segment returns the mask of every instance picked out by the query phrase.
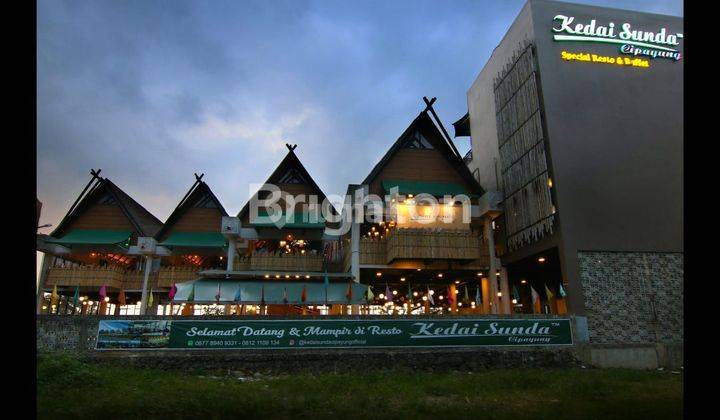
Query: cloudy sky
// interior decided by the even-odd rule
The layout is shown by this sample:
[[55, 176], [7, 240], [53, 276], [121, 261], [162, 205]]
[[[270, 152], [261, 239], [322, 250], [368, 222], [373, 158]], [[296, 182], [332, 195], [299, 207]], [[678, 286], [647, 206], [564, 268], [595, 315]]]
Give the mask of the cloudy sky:
[[[296, 152], [325, 193], [344, 193], [348, 183], [359, 182], [423, 107], [422, 96], [437, 97], [436, 109], [447, 127], [466, 112], [466, 91], [521, 8], [525, 0], [465, 1], [201, 1], [39, 0], [37, 8], [37, 197], [44, 203], [41, 222], [56, 225], [89, 179], [89, 169], [97, 168], [164, 222], [194, 180], [193, 172], [202, 173], [230, 214], [238, 212], [249, 196], [248, 183], [264, 181], [286, 153], [285, 142], [299, 144]], [[682, 0], [576, 0], [576, 2], [682, 16]], [[469, 139], [459, 139], [457, 146], [463, 153], [469, 149]]]

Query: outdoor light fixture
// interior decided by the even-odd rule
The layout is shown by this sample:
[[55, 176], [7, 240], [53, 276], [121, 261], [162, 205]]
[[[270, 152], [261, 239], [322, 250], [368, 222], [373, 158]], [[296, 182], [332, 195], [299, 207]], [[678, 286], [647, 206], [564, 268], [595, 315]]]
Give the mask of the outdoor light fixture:
[[400, 280], [402, 282], [404, 282], [406, 280], [403, 276]]
[[539, 257], [538, 260], [538, 262], [543, 263], [546, 261], [545, 257]]
[[481, 277], [483, 275], [481, 274], [483, 273], [479, 272], [478, 271], [477, 276]]
[[397, 290], [393, 290], [392, 293], [393, 295], [397, 295]]
[[106, 297], [104, 298], [105, 302], [109, 302], [110, 301], [110, 297]]
[[269, 278], [269, 275], [267, 274], [263, 277], [268, 278]]
[[413, 292], [413, 296], [416, 297], [418, 296], [418, 292]]
[[423, 296], [422, 299], [423, 301], [427, 301], [427, 296]]
[[295, 278], [298, 279], [301, 277], [299, 275], [295, 275]]
[[461, 281], [457, 280], [456, 279], [455, 284], [459, 284], [460, 282]]
[[553, 184], [552, 179], [550, 178], [548, 178], [548, 182], [547, 183], [548, 187], [552, 188]]
[[445, 297], [441, 295], [440, 297], [439, 295], [439, 300], [443, 300], [444, 298]]
[[428, 291], [429, 296], [430, 295], [434, 295], [434, 289], [433, 291], [432, 289]]
[[497, 295], [498, 297], [502, 297], [502, 292], [498, 292]]
[[308, 279], [310, 278], [310, 275], [307, 275], [305, 276], [307, 280]]
[[515, 304], [517, 304], [517, 299], [512, 299], [512, 303]]
[[381, 272], [377, 272], [376, 275], [377, 277], [381, 277], [382, 275], [382, 273]]
[[442, 278], [443, 276], [442, 272], [441, 274], [440, 272], [438, 275], [439, 278]]
[[520, 281], [521, 284], [525, 284], [528, 282], [524, 279]]

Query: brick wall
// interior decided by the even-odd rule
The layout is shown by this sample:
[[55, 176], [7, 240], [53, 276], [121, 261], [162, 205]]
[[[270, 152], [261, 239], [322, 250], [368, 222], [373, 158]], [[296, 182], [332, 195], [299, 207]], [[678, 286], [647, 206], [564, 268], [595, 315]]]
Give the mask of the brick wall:
[[578, 251], [580, 277], [583, 289], [588, 320], [589, 338], [591, 344], [667, 343], [681, 343], [683, 339], [683, 253], [616, 252]]

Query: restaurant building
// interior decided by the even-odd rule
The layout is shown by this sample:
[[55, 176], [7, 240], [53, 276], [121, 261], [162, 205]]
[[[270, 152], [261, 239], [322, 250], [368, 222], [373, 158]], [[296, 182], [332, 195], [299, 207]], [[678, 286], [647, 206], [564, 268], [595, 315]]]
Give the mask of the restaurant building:
[[[468, 113], [454, 124], [456, 136], [471, 136], [472, 148], [465, 160], [482, 189], [499, 195], [502, 208], [493, 220], [503, 239], [497, 249], [511, 285], [530, 283], [545, 303], [549, 295], [567, 294], [569, 312], [578, 316], [579, 326], [586, 320], [590, 343], [643, 343], [680, 344], [683, 336], [683, 18], [542, 0], [529, 0], [492, 53], [467, 93]], [[558, 310], [549, 304], [545, 311]]]
[[[295, 153], [296, 146], [288, 144], [287, 154], [238, 214], [230, 217], [200, 174], [164, 224], [97, 170], [51, 235], [38, 235], [38, 250], [45, 254], [40, 272], [37, 311], [44, 314], [285, 316], [290, 315], [510, 315], [554, 318], [572, 315], [578, 342], [614, 346], [634, 345], [642, 360], [667, 358], [672, 351], [682, 352], [683, 322], [682, 136], [683, 122], [682, 18], [540, 0], [527, 2], [468, 91], [468, 113], [454, 124], [456, 137], [471, 137], [472, 151], [462, 157], [433, 108], [434, 99], [424, 98], [425, 106], [360, 183], [349, 185], [342, 210], [332, 205]], [[591, 359], [614, 357], [612, 351], [596, 350]]]

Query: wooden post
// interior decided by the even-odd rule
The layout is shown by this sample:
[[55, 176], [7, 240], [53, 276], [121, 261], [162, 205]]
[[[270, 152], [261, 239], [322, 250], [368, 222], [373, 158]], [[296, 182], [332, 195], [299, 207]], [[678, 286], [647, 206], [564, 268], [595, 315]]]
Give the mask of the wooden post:
[[233, 271], [234, 266], [234, 262], [236, 251], [236, 239], [233, 235], [233, 237], [228, 238], [228, 247], [227, 262], [227, 266], [226, 271]]
[[500, 270], [500, 282], [502, 297], [501, 304], [502, 314], [511, 314], [511, 294], [509, 289], [509, 285], [507, 271], [503, 266]]
[[491, 313], [490, 306], [490, 283], [488, 278], [482, 278], [481, 283], [481, 290], [483, 299], [482, 300], [482, 313], [487, 314]]
[[456, 315], [457, 311], [457, 302], [458, 296], [456, 292], [456, 287], [454, 283], [449, 286], [450, 291], [449, 293], [451, 294], [453, 298], [451, 306], [451, 313]]

